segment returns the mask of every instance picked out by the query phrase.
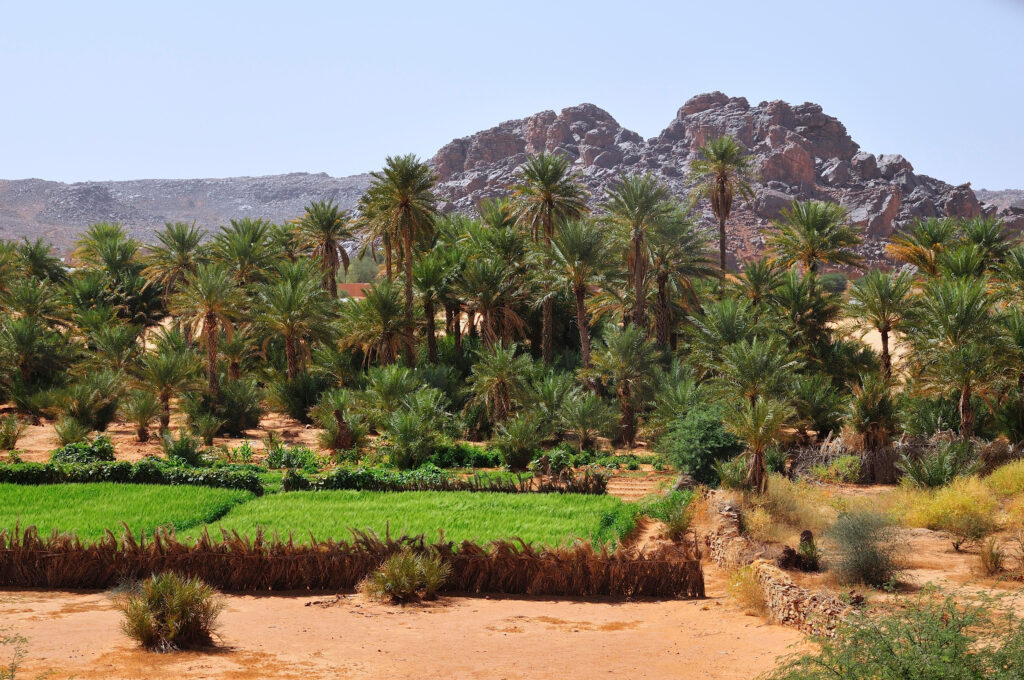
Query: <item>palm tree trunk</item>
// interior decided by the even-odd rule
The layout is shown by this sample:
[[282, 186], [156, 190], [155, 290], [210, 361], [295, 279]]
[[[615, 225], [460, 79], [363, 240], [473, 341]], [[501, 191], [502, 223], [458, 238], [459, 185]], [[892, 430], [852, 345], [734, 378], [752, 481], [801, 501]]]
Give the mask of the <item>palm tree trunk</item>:
[[657, 274], [657, 308], [655, 312], [656, 316], [656, 338], [659, 345], [663, 348], [667, 348], [670, 342], [669, 321], [669, 303], [667, 289], [667, 283], [668, 275], [664, 273]]
[[891, 356], [889, 349], [889, 331], [885, 329], [880, 329], [881, 347], [881, 357], [884, 374], [887, 380], [891, 380], [892, 376]]
[[574, 288], [576, 301], [577, 321], [579, 331], [582, 359], [584, 368], [590, 368], [591, 364], [591, 353], [589, 323], [586, 312], [585, 305], [585, 298], [586, 286], [580, 285]]
[[136, 431], [136, 437], [138, 442], [143, 443], [147, 442], [150, 439], [148, 427], [145, 425], [138, 425]]
[[219, 377], [217, 371], [217, 360], [218, 350], [217, 343], [218, 321], [215, 316], [208, 314], [204, 320], [203, 327], [204, 332], [207, 358], [207, 364], [206, 369], [209, 391], [215, 396], [219, 396]]
[[160, 429], [161, 433], [168, 431], [171, 413], [170, 410], [170, 394], [161, 394], [160, 397], [161, 408], [160, 421]]
[[720, 287], [724, 288], [725, 277], [726, 273], [726, 221], [724, 216], [719, 216], [719, 243], [720, 277]]
[[642, 328], [646, 328], [646, 257], [642, 257], [643, 243], [642, 233], [635, 231], [633, 237], [634, 285], [634, 307], [631, 321]]
[[294, 337], [290, 334], [285, 336], [285, 343], [288, 381], [293, 381], [298, 377], [299, 371], [299, 367], [298, 363]]
[[389, 281], [393, 281], [392, 246], [390, 238], [385, 238], [384, 248], [385, 252], [385, 261], [386, 279]]
[[962, 438], [967, 439], [973, 436], [974, 432], [975, 416], [975, 411], [971, 403], [972, 391], [970, 384], [966, 384], [962, 389], [959, 402], [959, 413], [961, 421], [959, 431]]
[[336, 425], [336, 432], [334, 440], [335, 450], [345, 450], [349, 449], [353, 446], [354, 440], [353, 433], [344, 416], [343, 410], [338, 409], [333, 412]]
[[627, 382], [619, 387], [618, 392], [620, 408], [621, 441], [631, 448], [635, 445], [636, 433], [636, 419], [631, 397], [631, 388]]
[[746, 483], [749, 488], [760, 494], [766, 490], [766, 475], [764, 453], [758, 450], [752, 450], [750, 463], [748, 469]]
[[435, 314], [433, 301], [429, 297], [424, 299], [424, 312], [426, 324], [426, 328], [429, 362], [436, 364], [438, 361], [438, 356], [435, 323]]
[[[414, 318], [414, 304], [412, 270], [412, 225], [407, 225], [403, 231], [404, 251], [404, 278], [405, 306], [405, 316], [408, 328], [412, 329]], [[411, 337], [406, 344], [405, 360], [407, 366], [413, 367], [415, 363], [415, 349], [414, 342]]]
[[[545, 365], [551, 365], [553, 354], [553, 301], [552, 297], [546, 297], [542, 303], [542, 359]], [[553, 227], [550, 211], [544, 210], [543, 223], [545, 246], [550, 249], [550, 239]], [[545, 268], [550, 271], [551, 265], [551, 258], [545, 257]]]

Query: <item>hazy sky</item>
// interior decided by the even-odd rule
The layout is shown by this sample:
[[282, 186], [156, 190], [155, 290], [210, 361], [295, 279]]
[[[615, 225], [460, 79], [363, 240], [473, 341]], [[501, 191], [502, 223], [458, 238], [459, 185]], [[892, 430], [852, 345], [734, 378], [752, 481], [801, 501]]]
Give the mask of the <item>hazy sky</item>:
[[976, 188], [1024, 188], [1024, 0], [845, 0], [718, 2], [559, 2], [310, 2], [197, 2], [0, 0], [0, 178], [38, 177], [68, 181], [162, 177], [211, 177], [305, 171], [345, 175], [378, 168], [387, 154], [414, 152], [428, 157], [442, 144], [505, 120], [588, 101], [596, 104], [645, 137], [658, 135], [690, 95], [715, 89], [751, 100], [815, 101], [841, 120], [865, 151], [903, 153], [919, 171], [955, 183], [971, 181]]

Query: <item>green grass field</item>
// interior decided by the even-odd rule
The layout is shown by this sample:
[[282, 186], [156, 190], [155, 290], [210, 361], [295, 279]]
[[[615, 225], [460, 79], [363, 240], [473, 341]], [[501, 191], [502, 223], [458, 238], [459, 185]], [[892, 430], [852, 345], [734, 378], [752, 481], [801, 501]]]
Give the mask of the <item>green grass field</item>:
[[140, 532], [151, 533], [155, 527], [172, 524], [178, 531], [219, 519], [234, 506], [254, 497], [249, 492], [233, 490], [188, 486], [131, 485], [108, 483], [90, 483], [35, 486], [0, 484], [0, 527], [11, 528], [20, 521], [21, 526], [35, 525], [41, 534], [48, 534], [55, 529], [64, 532], [73, 532], [83, 539], [94, 540], [103, 536], [105, 529], [110, 528], [118, 536], [121, 522], [126, 522], [137, 536]]
[[[601, 541], [614, 540], [631, 529], [634, 523], [632, 510], [616, 497], [588, 495], [474, 493], [466, 492], [407, 492], [322, 491], [318, 492], [295, 492], [262, 497], [235, 507], [221, 519], [210, 526], [211, 533], [219, 537], [219, 527], [251, 535], [260, 527], [283, 536], [293, 531], [296, 540], [306, 541], [310, 533], [319, 539], [349, 539], [349, 528], [371, 529], [382, 536], [388, 524], [393, 535], [425, 533], [429, 539], [438, 538], [438, 530], [443, 529], [448, 540], [484, 542], [517, 536], [530, 543], [541, 545], [563, 545], [578, 537]], [[196, 527], [185, 534], [194, 537], [202, 530]]]
[[611, 496], [450, 492], [400, 492], [331, 491], [282, 493], [256, 498], [247, 492], [188, 486], [128, 485], [101, 483], [34, 486], [0, 484], [0, 527], [35, 525], [43, 535], [55, 530], [75, 533], [85, 540], [99, 539], [107, 527], [119, 534], [121, 521], [127, 522], [134, 533], [150, 533], [158, 526], [173, 525], [181, 538], [196, 537], [206, 524], [218, 539], [223, 528], [254, 536], [258, 526], [284, 537], [292, 532], [298, 541], [308, 541], [310, 534], [319, 539], [350, 539], [350, 528], [371, 529], [382, 536], [389, 525], [392, 536], [424, 534], [430, 539], [438, 538], [440, 529], [452, 541], [470, 540], [480, 542], [515, 537], [536, 545], [567, 545], [575, 536], [597, 542], [614, 541], [634, 527], [633, 509]]

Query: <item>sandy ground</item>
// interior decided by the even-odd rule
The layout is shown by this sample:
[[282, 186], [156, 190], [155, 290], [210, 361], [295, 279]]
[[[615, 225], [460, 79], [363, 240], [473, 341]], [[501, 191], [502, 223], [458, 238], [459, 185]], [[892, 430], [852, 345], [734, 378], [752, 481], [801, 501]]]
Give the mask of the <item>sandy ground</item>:
[[373, 604], [354, 594], [335, 598], [322, 595], [227, 596], [216, 650], [159, 654], [142, 651], [119, 631], [119, 616], [106, 593], [22, 591], [0, 590], [0, 622], [29, 639], [28, 659], [19, 677], [34, 677], [37, 672], [54, 671], [54, 678], [106, 679], [235, 678], [550, 678], [689, 678], [750, 679], [773, 667], [780, 655], [790, 654], [803, 639], [797, 632], [743, 614], [722, 597], [721, 583], [709, 583], [711, 596], [705, 601], [626, 602], [448, 597], [432, 604], [401, 607]]

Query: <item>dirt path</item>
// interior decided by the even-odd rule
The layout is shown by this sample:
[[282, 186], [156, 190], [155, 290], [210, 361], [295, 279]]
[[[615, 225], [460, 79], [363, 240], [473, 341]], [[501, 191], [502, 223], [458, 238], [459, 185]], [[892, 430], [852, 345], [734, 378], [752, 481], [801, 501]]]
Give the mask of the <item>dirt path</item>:
[[664, 482], [673, 480], [675, 476], [671, 473], [646, 472], [646, 474], [624, 473], [620, 472], [608, 480], [607, 493], [618, 497], [626, 501], [636, 501], [650, 494], [658, 493], [660, 485]]
[[220, 648], [213, 652], [158, 655], [140, 651], [118, 631], [119, 617], [106, 594], [0, 590], [0, 622], [29, 638], [29, 655], [22, 677], [53, 669], [55, 678], [103, 679], [238, 678], [446, 678], [682, 678], [749, 679], [768, 669], [801, 637], [795, 632], [740, 613], [720, 596], [720, 587], [709, 600], [623, 603], [511, 599], [447, 598], [432, 605], [401, 608], [371, 604], [351, 594], [328, 606], [305, 606], [325, 596], [230, 596], [222, 619]]

